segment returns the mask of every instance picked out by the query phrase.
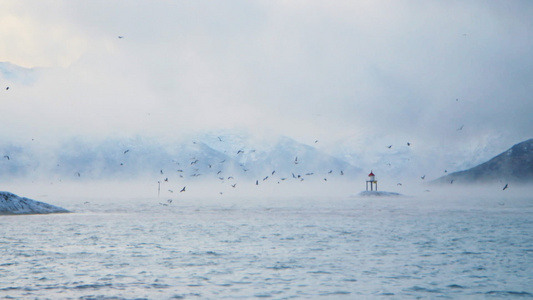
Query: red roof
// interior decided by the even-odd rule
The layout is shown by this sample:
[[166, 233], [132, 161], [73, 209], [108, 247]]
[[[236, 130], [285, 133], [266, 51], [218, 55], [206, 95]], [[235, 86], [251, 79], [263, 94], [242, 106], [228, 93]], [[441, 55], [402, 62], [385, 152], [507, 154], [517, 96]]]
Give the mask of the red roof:
[[370, 177], [371, 176], [375, 176], [372, 172], [372, 170], [368, 176]]

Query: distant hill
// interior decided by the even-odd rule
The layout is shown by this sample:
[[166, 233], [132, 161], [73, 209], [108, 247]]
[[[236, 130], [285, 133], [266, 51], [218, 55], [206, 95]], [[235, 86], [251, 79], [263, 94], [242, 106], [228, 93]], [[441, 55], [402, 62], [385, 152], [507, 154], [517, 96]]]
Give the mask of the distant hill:
[[469, 169], [452, 173], [446, 176], [440, 177], [431, 183], [463, 184], [480, 183], [485, 183], [498, 181], [520, 183], [533, 183], [533, 139], [516, 144], [506, 151], [498, 155], [486, 162]]

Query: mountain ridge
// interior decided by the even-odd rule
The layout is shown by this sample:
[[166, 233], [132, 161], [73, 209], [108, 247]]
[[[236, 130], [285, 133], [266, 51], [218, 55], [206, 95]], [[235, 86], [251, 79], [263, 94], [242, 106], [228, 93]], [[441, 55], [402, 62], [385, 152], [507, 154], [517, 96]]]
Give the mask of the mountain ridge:
[[446, 175], [436, 179], [431, 183], [442, 184], [446, 183], [451, 184], [457, 183], [462, 184], [499, 182], [528, 183], [533, 183], [533, 139], [530, 139], [516, 144], [507, 150], [499, 154], [485, 162], [471, 168]]

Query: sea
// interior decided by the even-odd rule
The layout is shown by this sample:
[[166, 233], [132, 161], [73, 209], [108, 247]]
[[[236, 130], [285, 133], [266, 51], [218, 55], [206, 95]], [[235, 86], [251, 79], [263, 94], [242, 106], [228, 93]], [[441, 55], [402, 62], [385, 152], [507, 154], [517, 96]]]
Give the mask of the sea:
[[250, 197], [215, 199], [195, 198], [169, 201], [159, 198], [70, 198], [50, 203], [70, 209], [73, 213], [38, 215], [0, 216], [0, 299], [348, 299], [500, 299], [533, 298], [533, 197], [424, 197], [386, 197], [382, 198], [338, 197]]

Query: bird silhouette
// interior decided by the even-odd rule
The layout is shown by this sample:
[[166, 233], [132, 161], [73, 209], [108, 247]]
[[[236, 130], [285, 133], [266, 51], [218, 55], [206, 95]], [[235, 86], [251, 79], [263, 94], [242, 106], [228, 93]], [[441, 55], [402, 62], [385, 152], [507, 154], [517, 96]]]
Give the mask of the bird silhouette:
[[464, 125], [461, 125], [457, 130], [457, 131], [461, 131], [464, 127]]
[[234, 184], [230, 185], [234, 188], [236, 187], [236, 183]]
[[8, 155], [4, 155], [4, 159], [5, 158], [8, 160], [10, 160], [10, 157]]
[[390, 145], [386, 147], [390, 149], [392, 146], [393, 145]]
[[508, 184], [505, 184], [505, 187], [504, 185], [503, 190], [506, 190], [508, 188]]
[[422, 178], [420, 179], [424, 180], [426, 176], [427, 175], [424, 175], [420, 177]]
[[125, 154], [129, 152], [131, 150], [127, 149], [129, 150], [125, 150], [123, 153]]
[[119, 39], [123, 39], [125, 37], [123, 36], [118, 36]]
[[186, 186], [184, 186], [180, 191], [180, 193], [183, 192], [187, 191], [186, 190]]
[[407, 142], [407, 146], [410, 146], [411, 145], [410, 142]]

